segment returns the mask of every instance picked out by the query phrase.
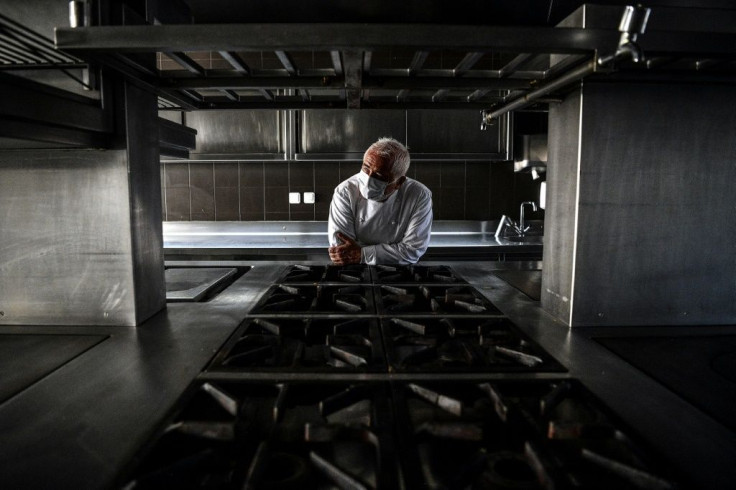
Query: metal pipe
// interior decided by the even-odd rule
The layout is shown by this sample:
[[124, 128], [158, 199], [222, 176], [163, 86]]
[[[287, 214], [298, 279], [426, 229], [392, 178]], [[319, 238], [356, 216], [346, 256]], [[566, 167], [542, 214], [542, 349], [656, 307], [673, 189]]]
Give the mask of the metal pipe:
[[640, 6], [626, 6], [620, 22], [619, 29], [621, 35], [617, 49], [613, 55], [597, 57], [557, 78], [551, 82], [492, 111], [482, 111], [482, 118], [481, 129], [486, 129], [487, 125], [492, 124], [493, 119], [508, 112], [525, 107], [536, 101], [545, 95], [568, 84], [581, 79], [595, 72], [598, 66], [603, 66], [611, 62], [629, 56], [636, 64], [643, 58], [641, 50], [636, 43], [637, 36], [645, 32], [651, 9]]
[[541, 97], [555, 90], [587, 76], [595, 72], [597, 67], [597, 61], [594, 59], [568, 72], [551, 82], [492, 111], [483, 111], [483, 124], [490, 125], [492, 120], [508, 112], [519, 109], [531, 104]]

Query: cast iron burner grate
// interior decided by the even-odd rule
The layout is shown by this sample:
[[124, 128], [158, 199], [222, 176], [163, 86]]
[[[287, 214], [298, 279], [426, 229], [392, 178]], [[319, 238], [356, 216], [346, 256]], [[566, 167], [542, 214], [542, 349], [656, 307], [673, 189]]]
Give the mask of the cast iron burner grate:
[[414, 284], [418, 283], [429, 284], [451, 284], [455, 283], [462, 284], [466, 283], [466, 281], [457, 276], [449, 266], [428, 266], [416, 265], [400, 266], [378, 265], [374, 267], [374, 282], [380, 284]]
[[296, 265], [290, 266], [277, 282], [287, 284], [308, 284], [324, 282], [337, 283], [358, 284], [362, 283], [371, 284], [371, 275], [369, 266], [356, 264], [357, 265], [335, 266], [316, 266]]
[[265, 318], [248, 318], [213, 360], [209, 370], [242, 372], [258, 370], [282, 372], [286, 369], [298, 372], [310, 371], [385, 372], [386, 365], [382, 342], [377, 320], [373, 318], [306, 318], [298, 319], [269, 317]]
[[255, 306], [251, 313], [256, 314], [333, 313], [343, 314], [348, 313], [355, 314], [374, 313], [373, 295], [370, 287], [361, 286], [295, 285], [280, 284], [270, 288], [264, 295], [260, 302]]
[[675, 487], [664, 466], [644, 458], [641, 451], [604, 411], [603, 407], [580, 384], [570, 380], [554, 381], [532, 381], [468, 382], [456, 381], [408, 383], [395, 386], [394, 396], [400, 451], [407, 488], [437, 489], [454, 488], [553, 489], [670, 489]]
[[414, 286], [382, 285], [375, 288], [377, 306], [379, 314], [386, 315], [421, 314], [450, 315], [503, 315], [500, 311], [474, 288], [469, 286]]
[[212, 381], [199, 384], [181, 411], [168, 421], [144, 452], [127, 485], [128, 489], [168, 488], [219, 489], [321, 489], [326, 488], [405, 489], [674, 489], [677, 477], [626, 435], [626, 431], [583, 386], [572, 380], [504, 380], [495, 382], [460, 380], [404, 382], [324, 382]]
[[514, 372], [564, 371], [563, 367], [538, 345], [521, 333], [517, 327], [506, 318], [488, 317], [458, 317], [454, 318], [418, 317], [395, 317], [382, 319], [382, 327], [388, 360], [393, 371], [422, 372], [479, 372], [483, 371]]
[[398, 488], [399, 474], [388, 430], [393, 426], [387, 383], [360, 384], [334, 383], [296, 383], [282, 384], [247, 382], [215, 382], [201, 385], [184, 409], [171, 421], [157, 438], [126, 487], [130, 489], [324, 489], [328, 488], [377, 489]]

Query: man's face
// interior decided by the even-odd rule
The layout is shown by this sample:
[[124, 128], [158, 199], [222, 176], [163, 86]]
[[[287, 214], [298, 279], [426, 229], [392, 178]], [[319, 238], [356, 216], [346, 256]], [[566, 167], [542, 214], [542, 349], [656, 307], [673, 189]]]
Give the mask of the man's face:
[[388, 196], [400, 187], [405, 180], [405, 176], [396, 177], [392, 172], [390, 162], [382, 157], [371, 152], [369, 152], [365, 155], [361, 171], [376, 179], [389, 184], [384, 191], [384, 196]]

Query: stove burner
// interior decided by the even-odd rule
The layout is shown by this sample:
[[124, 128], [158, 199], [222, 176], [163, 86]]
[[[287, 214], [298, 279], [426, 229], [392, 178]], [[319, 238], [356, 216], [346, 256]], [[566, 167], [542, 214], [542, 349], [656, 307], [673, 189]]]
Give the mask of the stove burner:
[[302, 285], [296, 286], [281, 284], [272, 287], [266, 292], [263, 298], [253, 310], [253, 314], [326, 313], [373, 313], [373, 297], [370, 288], [362, 286], [332, 286], [326, 285], [310, 286]]
[[379, 284], [403, 283], [410, 284], [417, 283], [432, 284], [436, 284], [467, 283], [453, 273], [452, 268], [445, 266], [423, 266], [419, 265], [399, 266], [377, 265], [374, 269], [374, 281]]
[[[395, 386], [393, 398], [397, 411], [398, 438], [407, 488], [507, 488], [512, 489], [571, 488], [594, 489], [646, 488], [676, 488], [660, 467], [642, 456], [641, 448], [636, 446], [590, 393], [573, 380], [551, 381], [501, 381], [496, 384], [454, 381], [411, 383]], [[568, 433], [564, 439], [549, 436], [548, 427], [575, 424], [584, 430]]]
[[320, 281], [324, 274], [324, 266], [314, 266], [294, 265], [287, 270], [277, 282], [282, 283], [291, 283], [298, 282], [315, 283]]
[[189, 397], [142, 455], [141, 463], [126, 488], [369, 489], [582, 489], [674, 488], [673, 478], [625, 434], [626, 430], [576, 380], [514, 379], [487, 382], [501, 373], [529, 374], [525, 378], [543, 378], [535, 373], [565, 369], [511, 322], [476, 289], [457, 278], [450, 268], [418, 266], [360, 266], [293, 266], [263, 296], [189, 392]]
[[385, 359], [377, 320], [369, 318], [348, 319], [344, 318], [313, 318], [297, 319], [256, 317], [247, 319], [228, 343], [215, 358], [210, 366], [209, 371], [282, 370], [286, 368], [316, 371], [385, 371]]
[[[159, 436], [126, 488], [144, 489], [179, 488], [317, 489], [322, 488], [396, 488], [396, 482], [400, 481], [396, 459], [389, 440], [392, 417], [387, 384], [305, 383], [276, 384], [248, 382], [224, 382], [201, 384], [184, 408]], [[212, 438], [206, 430], [180, 430], [180, 427], [229, 427], [228, 437]], [[222, 396], [238, 407], [235, 414], [223, 409]]]
[[391, 366], [397, 371], [405, 370], [416, 371], [491, 370], [511, 372], [516, 371], [558, 371], [565, 370], [540, 347], [525, 336], [508, 319], [495, 317], [467, 317], [449, 318], [423, 317], [391, 317], [382, 321], [386, 350]]
[[[270, 454], [261, 473], [257, 476], [252, 474], [248, 474], [248, 480], [259, 481], [259, 488], [277, 490], [281, 489], [288, 490], [298, 490], [307, 487], [312, 477], [310, 467], [305, 459], [297, 455], [286, 453], [275, 452]], [[262, 445], [256, 459], [264, 458], [263, 453], [266, 449], [261, 449], [266, 445]]]
[[463, 315], [470, 314], [503, 315], [498, 309], [475, 289], [469, 286], [401, 286], [383, 285], [376, 288], [379, 313], [388, 314], [430, 314]]
[[370, 283], [370, 270], [368, 266], [362, 265], [348, 265], [344, 266], [327, 266], [324, 278], [324, 282], [337, 282], [360, 283]]
[[485, 465], [481, 474], [478, 479], [480, 488], [507, 489], [535, 489], [539, 488], [535, 472], [530, 466], [526, 458], [521, 454], [509, 451], [500, 451], [498, 452], [489, 454], [485, 459]]
[[324, 283], [349, 283], [358, 284], [362, 283], [371, 284], [371, 276], [369, 266], [356, 264], [357, 265], [335, 266], [314, 266], [296, 265], [290, 266], [277, 282], [288, 284], [297, 284], [301, 283], [305, 284]]
[[[127, 488], [272, 488], [489, 489], [672, 489], [676, 487], [664, 465], [648, 458], [591, 394], [575, 380], [505, 380], [491, 383], [468, 380], [405, 382], [321, 382], [215, 381], [199, 385], [183, 408], [158, 435]], [[549, 428], [576, 425], [584, 430], [566, 432], [563, 438], [550, 435]]]

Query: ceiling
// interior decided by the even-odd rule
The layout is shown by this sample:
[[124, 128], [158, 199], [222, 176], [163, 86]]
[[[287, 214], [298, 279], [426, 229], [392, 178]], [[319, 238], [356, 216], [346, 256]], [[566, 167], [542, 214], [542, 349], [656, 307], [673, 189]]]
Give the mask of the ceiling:
[[348, 0], [178, 0], [184, 3], [190, 10], [195, 23], [313, 23], [317, 22], [420, 23], [474, 25], [533, 26], [555, 26], [583, 4], [624, 6], [640, 3], [647, 7], [692, 7], [716, 9], [735, 9], [733, 0], [655, 0], [647, 2], [634, 2], [630, 0], [403, 0], [363, 0], [359, 2]]

